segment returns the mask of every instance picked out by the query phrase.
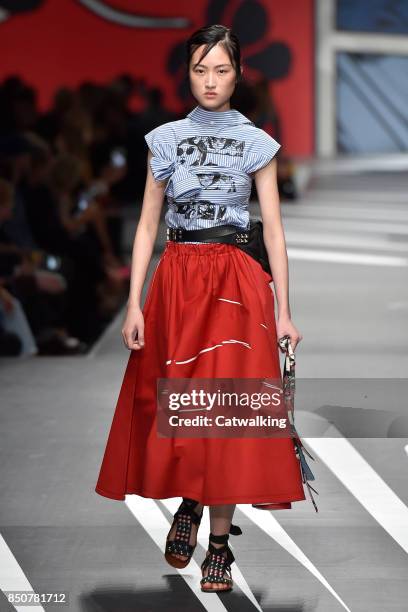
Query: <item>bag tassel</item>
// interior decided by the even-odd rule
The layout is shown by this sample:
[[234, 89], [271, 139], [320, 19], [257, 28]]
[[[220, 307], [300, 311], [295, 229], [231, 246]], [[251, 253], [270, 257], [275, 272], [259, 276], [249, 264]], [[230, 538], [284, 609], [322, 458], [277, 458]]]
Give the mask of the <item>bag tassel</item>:
[[318, 512], [318, 508], [313, 496], [311, 490], [318, 496], [319, 492], [310, 485], [309, 480], [315, 480], [315, 477], [305, 458], [304, 452], [315, 462], [315, 457], [305, 448], [296, 430], [294, 422], [294, 403], [295, 381], [295, 355], [290, 343], [290, 336], [286, 335], [279, 339], [279, 345], [286, 351], [282, 375], [283, 383], [284, 399], [288, 409], [288, 414], [292, 415], [289, 421], [291, 425], [297, 456], [300, 462], [301, 474], [303, 483], [307, 486], [308, 492], [316, 512]]
[[319, 492], [311, 486], [308, 481], [311, 480], [315, 480], [315, 477], [311, 469], [308, 464], [304, 455], [303, 448], [311, 458], [311, 459], [316, 460], [305, 448], [301, 442], [298, 438], [294, 440], [298, 457], [300, 461], [301, 470], [302, 478], [303, 483], [307, 486], [310, 497], [316, 512], [318, 512], [318, 508], [311, 492], [311, 488], [318, 496]]

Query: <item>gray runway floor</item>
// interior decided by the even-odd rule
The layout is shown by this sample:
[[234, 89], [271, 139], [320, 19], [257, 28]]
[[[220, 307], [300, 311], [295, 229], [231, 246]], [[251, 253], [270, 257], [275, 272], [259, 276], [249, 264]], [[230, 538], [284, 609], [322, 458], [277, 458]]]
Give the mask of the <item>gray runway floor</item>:
[[[0, 592], [0, 612], [13, 609], [133, 612], [221, 610], [279, 612], [402, 612], [408, 609], [408, 429], [406, 411], [408, 356], [408, 201], [406, 176], [369, 174], [316, 179], [300, 202], [281, 204], [289, 256], [292, 318], [304, 337], [297, 350], [296, 374], [299, 379], [337, 379], [336, 396], [315, 409], [327, 437], [303, 438], [317, 460], [311, 466], [316, 477], [318, 515], [309, 500], [294, 504], [291, 511], [264, 512], [238, 504], [233, 520], [243, 528], [243, 536], [229, 538], [236, 558], [231, 570], [235, 583], [233, 592], [221, 595], [200, 593], [198, 567], [205, 555], [209, 526], [206, 507], [193, 562], [180, 573], [166, 564], [162, 554], [165, 537], [180, 499], [151, 500], [129, 495], [124, 503], [100, 497], [93, 491], [128, 355], [120, 334], [122, 312], [88, 356], [71, 358], [32, 358], [24, 361], [0, 360], [1, 411], [0, 450], [1, 503], [0, 508], [0, 591], [33, 590], [40, 593], [68, 592], [70, 604], [27, 608], [10, 605]], [[372, 438], [352, 428], [362, 410], [372, 411]], [[363, 393], [355, 392], [351, 378]]]

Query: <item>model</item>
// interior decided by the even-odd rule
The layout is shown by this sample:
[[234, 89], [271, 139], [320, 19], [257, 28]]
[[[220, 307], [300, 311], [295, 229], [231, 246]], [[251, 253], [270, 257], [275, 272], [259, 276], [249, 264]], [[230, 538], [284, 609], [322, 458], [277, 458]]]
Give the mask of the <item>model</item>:
[[[228, 545], [229, 535], [243, 532], [231, 522], [237, 502], [267, 509], [291, 509], [291, 502], [305, 500], [300, 465], [291, 437], [271, 438], [158, 437], [157, 432], [157, 379], [281, 377], [278, 340], [288, 334], [293, 350], [302, 338], [291, 319], [288, 294], [288, 264], [277, 185], [276, 155], [281, 145], [230, 105], [230, 98], [242, 73], [239, 41], [229, 28], [217, 24], [197, 30], [187, 42], [187, 65], [191, 91], [198, 104], [184, 119], [165, 123], [145, 135], [148, 146], [147, 175], [143, 204], [133, 247], [130, 292], [122, 335], [130, 352], [95, 491], [101, 495], [122, 501], [128, 493], [155, 499], [183, 497], [165, 543], [165, 558], [173, 567], [186, 567], [193, 553], [204, 506], [209, 505], [210, 530], [208, 550], [202, 564], [202, 591], [232, 590], [231, 564], [235, 559]], [[231, 226], [243, 232], [250, 224], [248, 205], [253, 177], [256, 181], [271, 275], [248, 253], [215, 237], [212, 242], [200, 240], [206, 227], [210, 234], [216, 226]], [[169, 237], [154, 272], [142, 310], [141, 295], [156, 238], [165, 195], [168, 204], [165, 217]], [[277, 319], [274, 312], [275, 298], [270, 284], [273, 280], [277, 303]]]

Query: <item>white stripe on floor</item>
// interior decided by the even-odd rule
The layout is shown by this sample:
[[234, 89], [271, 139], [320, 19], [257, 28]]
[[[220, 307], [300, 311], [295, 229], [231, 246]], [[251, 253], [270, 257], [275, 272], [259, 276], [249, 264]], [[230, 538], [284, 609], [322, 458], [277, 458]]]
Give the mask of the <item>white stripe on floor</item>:
[[408, 266], [408, 258], [404, 257], [358, 253], [354, 253], [338, 251], [328, 251], [313, 249], [305, 249], [293, 247], [287, 247], [288, 259], [293, 259], [314, 261], [323, 262], [369, 265], [378, 266], [403, 267]]
[[320, 232], [306, 232], [298, 230], [292, 230], [286, 229], [285, 234], [286, 242], [288, 247], [304, 246], [313, 245], [313, 247], [343, 248], [358, 247], [360, 254], [364, 250], [388, 251], [390, 254], [397, 253], [408, 253], [408, 242], [395, 242], [386, 237], [369, 235], [347, 234], [325, 231], [324, 233]]
[[352, 612], [312, 562], [303, 552], [299, 547], [270, 512], [254, 508], [249, 504], [238, 504], [237, 508], [243, 512], [248, 518], [281, 546], [318, 579], [339, 602], [347, 612]]
[[[26, 577], [23, 570], [0, 533], [0, 587], [1, 591], [22, 591], [33, 592], [35, 591]], [[44, 608], [40, 605], [34, 606], [29, 605], [30, 612], [44, 612]], [[19, 612], [27, 612], [27, 605], [12, 606]]]
[[[326, 202], [333, 200], [337, 200], [343, 202], [354, 202], [367, 203], [371, 202], [377, 205], [382, 204], [385, 206], [391, 206], [398, 203], [407, 204], [408, 200], [406, 189], [403, 188], [397, 191], [373, 191], [365, 189], [361, 190], [356, 189], [352, 190], [344, 190], [340, 189], [324, 189], [308, 190], [303, 199], [308, 200], [313, 200], [318, 198]], [[288, 206], [293, 205], [288, 203]]]
[[395, 541], [408, 554], [408, 508], [387, 484], [348, 440], [342, 437], [341, 433], [332, 425], [326, 430], [324, 438], [303, 438], [308, 446], [333, 473], [367, 511]]
[[322, 232], [335, 230], [338, 232], [349, 233], [351, 232], [361, 234], [375, 234], [382, 236], [385, 234], [392, 234], [400, 236], [404, 236], [408, 235], [408, 224], [404, 223], [393, 223], [391, 212], [390, 217], [391, 221], [387, 222], [381, 221], [367, 221], [348, 219], [341, 219], [334, 221], [323, 214], [320, 219], [306, 218], [308, 217], [287, 216], [283, 217], [283, 221], [284, 229], [294, 229], [302, 231], [305, 233], [318, 231]]
[[306, 204], [302, 201], [297, 208], [288, 208], [284, 210], [284, 216], [288, 218], [293, 218], [299, 215], [299, 218], [322, 219], [344, 220], [375, 221], [384, 221], [403, 222], [408, 223], [408, 210], [391, 208], [387, 204], [382, 208], [373, 208], [368, 206], [365, 208], [357, 205], [345, 206], [343, 201], [331, 202], [325, 202], [320, 205]]

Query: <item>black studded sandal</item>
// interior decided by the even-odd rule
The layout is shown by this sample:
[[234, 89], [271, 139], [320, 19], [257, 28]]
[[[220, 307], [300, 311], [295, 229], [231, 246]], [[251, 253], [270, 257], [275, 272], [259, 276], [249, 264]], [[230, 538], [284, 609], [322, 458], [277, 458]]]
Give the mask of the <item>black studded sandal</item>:
[[[199, 527], [202, 518], [203, 512], [199, 515], [194, 510], [197, 506], [200, 503], [190, 498], [183, 498], [181, 505], [174, 515], [173, 522], [169, 532], [170, 533], [175, 523], [177, 524], [175, 536], [171, 541], [167, 535], [164, 557], [171, 566], [181, 569], [187, 566], [190, 561], [196, 546], [189, 543], [191, 532], [192, 523], [197, 524]], [[188, 557], [186, 560], [173, 556], [177, 554]]]
[[[231, 565], [235, 560], [232, 550], [228, 546], [229, 533], [218, 535], [210, 534], [207, 555], [201, 565], [202, 574], [208, 568], [208, 574], [200, 579], [201, 591], [214, 593], [218, 593], [232, 590], [233, 582], [231, 572]], [[211, 583], [221, 583], [228, 586], [217, 589], [211, 587], [205, 588], [204, 585], [206, 582]], [[237, 535], [242, 532], [239, 527], [232, 526], [233, 530], [229, 532]], [[212, 543], [225, 544], [217, 549]], [[226, 556], [222, 553], [227, 552]], [[239, 528], [239, 532], [235, 530]]]

